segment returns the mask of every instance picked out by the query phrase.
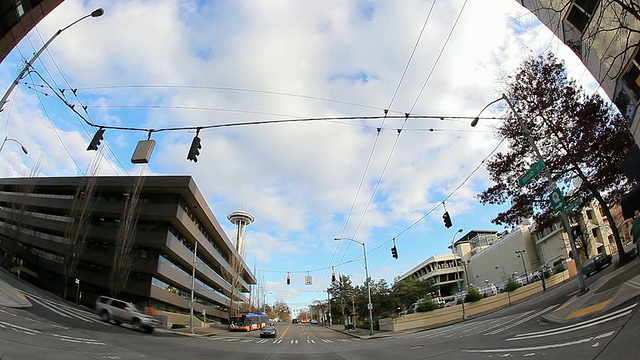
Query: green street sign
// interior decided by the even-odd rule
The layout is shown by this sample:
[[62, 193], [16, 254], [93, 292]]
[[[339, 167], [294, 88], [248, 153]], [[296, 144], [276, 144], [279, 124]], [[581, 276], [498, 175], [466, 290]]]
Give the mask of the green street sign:
[[552, 207], [555, 213], [556, 212], [560, 211], [567, 206], [566, 205], [566, 204], [562, 193], [559, 187], [556, 187], [549, 195], [549, 199], [551, 203]]
[[543, 170], [545, 166], [543, 162], [539, 161], [533, 165], [525, 174], [518, 179], [518, 182], [520, 187], [524, 187], [526, 185], [534, 178]]
[[580, 205], [581, 201], [578, 199], [576, 199], [573, 201], [568, 205], [566, 210], [568, 214], [572, 213], [575, 208]]

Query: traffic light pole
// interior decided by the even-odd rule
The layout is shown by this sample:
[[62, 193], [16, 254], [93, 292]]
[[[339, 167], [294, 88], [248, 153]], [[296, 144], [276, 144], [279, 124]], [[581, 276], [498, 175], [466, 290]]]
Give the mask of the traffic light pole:
[[[565, 208], [561, 207], [560, 214], [564, 230], [567, 234], [576, 267], [579, 286], [579, 294], [581, 295], [589, 291], [585, 284], [581, 265], [575, 242]], [[544, 164], [544, 160], [529, 131], [519, 113], [515, 108], [510, 99], [503, 93], [502, 97], [491, 102], [484, 107], [481, 112], [494, 103], [503, 100], [506, 102], [516, 117], [522, 130], [525, 134], [530, 144], [536, 155], [538, 160]], [[549, 192], [553, 191], [558, 187], [548, 167], [544, 166], [543, 168], [548, 181], [548, 190]], [[476, 125], [479, 119], [479, 115], [471, 123], [472, 127]]]

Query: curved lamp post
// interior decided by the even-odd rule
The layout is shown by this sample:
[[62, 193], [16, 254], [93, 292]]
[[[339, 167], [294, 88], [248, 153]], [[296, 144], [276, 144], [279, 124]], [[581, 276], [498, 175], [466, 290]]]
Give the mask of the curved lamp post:
[[[458, 267], [458, 262], [456, 258], [456, 253], [454, 244], [456, 235], [463, 232], [463, 228], [459, 228], [454, 234], [451, 241], [451, 246], [456, 273], [456, 279], [457, 283], [461, 280], [460, 277]], [[462, 319], [465, 320], [466, 318], [466, 313], [464, 304], [464, 300], [465, 300], [463, 296], [461, 296], [462, 312]], [[460, 285], [460, 289], [462, 288]]]
[[65, 30], [79, 22], [84, 19], [90, 17], [99, 17], [103, 15], [104, 11], [101, 7], [88, 14], [80, 18], [63, 28], [58, 30], [33, 56], [25, 65], [23, 69], [19, 73], [0, 101], [0, 110], [1, 112], [9, 96], [13, 90], [18, 84], [21, 79], [22, 79], [33, 63], [50, 44]]
[[28, 151], [26, 147], [19, 141], [15, 139], [6, 137], [5, 138], [0, 146], [0, 152], [2, 151], [5, 145], [8, 141], [14, 142], [20, 145], [22, 150], [26, 156], [27, 153], [28, 155]]
[[[504, 93], [502, 97], [491, 102], [484, 107], [471, 123], [472, 127], [476, 126], [479, 120], [480, 114], [489, 106], [499, 101], [504, 100], [508, 105], [516, 117], [522, 130], [526, 135], [531, 147], [534, 151], [537, 157], [538, 161], [544, 164], [544, 160], [530, 133], [529, 129], [525, 126], [524, 122], [511, 101]], [[565, 209], [563, 207], [560, 211], [563, 227], [568, 236], [569, 241], [573, 254], [578, 254], [575, 242]], [[580, 295], [586, 293], [588, 289], [585, 284], [580, 261], [579, 256], [574, 256], [577, 271]], [[552, 191], [556, 189], [557, 185], [551, 174], [550, 169], [546, 166], [542, 166], [548, 181], [548, 191]]]
[[365, 275], [366, 277], [365, 281], [367, 285], [368, 299], [368, 304], [367, 306], [369, 315], [370, 329], [370, 336], [374, 335], [373, 334], [373, 326], [372, 307], [371, 296], [370, 281], [368, 271], [368, 267], [366, 253], [366, 248], [365, 243], [356, 240], [351, 238], [337, 237], [333, 239], [337, 241], [343, 240], [347, 240], [352, 241], [359, 244], [363, 247], [364, 262], [365, 266]]

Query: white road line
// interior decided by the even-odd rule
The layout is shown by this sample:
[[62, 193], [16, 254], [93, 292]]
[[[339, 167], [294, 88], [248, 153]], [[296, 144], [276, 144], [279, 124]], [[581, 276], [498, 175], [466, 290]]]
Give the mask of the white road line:
[[[86, 322], [93, 322], [102, 324], [107, 326], [110, 324], [103, 322], [96, 318], [95, 314], [81, 310], [81, 309], [74, 308], [65, 304], [56, 302], [42, 297], [34, 294], [28, 293], [23, 291], [22, 293], [29, 298], [35, 302], [59, 314], [62, 312], [71, 316], [79, 319]], [[53, 310], [54, 307], [57, 310]]]
[[0, 321], [0, 325], [5, 325], [14, 329], [16, 329], [28, 332], [36, 333], [40, 333], [39, 331], [23, 327], [13, 324], [2, 321]]
[[55, 337], [62, 341], [72, 342], [77, 343], [81, 343], [93, 345], [106, 345], [106, 344], [93, 339], [82, 338], [66, 336], [66, 335], [53, 334], [51, 335]]
[[65, 313], [63, 313], [39, 300], [35, 298], [31, 298], [31, 300], [37, 303], [55, 313], [63, 317], [70, 318], [72, 317], [70, 316]]
[[261, 344], [264, 343], [268, 341], [267, 339], [260, 339], [260, 340], [255, 343]]
[[332, 343], [332, 341], [328, 339], [322, 339], [323, 342], [328, 343]]
[[485, 334], [486, 335], [494, 335], [514, 327], [532, 319], [545, 313], [556, 307], [556, 305], [552, 305], [540, 311], [522, 319], [516, 322], [512, 323], [508, 325]]
[[515, 335], [513, 338], [505, 339], [508, 341], [537, 338], [565, 333], [582, 329], [598, 325], [630, 314], [637, 303], [627, 307], [605, 315], [582, 322], [558, 328], [546, 330], [538, 332], [528, 333]]
[[615, 333], [615, 331], [611, 331], [597, 336], [561, 343], [542, 345], [538, 346], [515, 348], [488, 349], [481, 349], [463, 350], [463, 352], [476, 353], [508, 353], [512, 352], [535, 351], [544, 350], [564, 347], [582, 344], [587, 343], [591, 341], [609, 337]]
[[273, 341], [274, 344], [278, 344], [282, 342], [282, 339], [278, 339]]
[[311, 339], [307, 339], [307, 343], [311, 343], [311, 344], [315, 343], [315, 341]]

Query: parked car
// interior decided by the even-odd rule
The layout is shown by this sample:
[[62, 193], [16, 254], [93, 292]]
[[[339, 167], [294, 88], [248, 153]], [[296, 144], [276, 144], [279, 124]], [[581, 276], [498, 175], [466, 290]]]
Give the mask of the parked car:
[[130, 325], [135, 329], [143, 330], [149, 333], [153, 332], [158, 323], [157, 319], [140, 311], [134, 304], [120, 300], [104, 296], [100, 296], [96, 301], [96, 311], [102, 321], [109, 322], [112, 320], [118, 325], [122, 323], [126, 323]]
[[611, 264], [612, 260], [612, 256], [607, 254], [598, 254], [593, 257], [588, 259], [582, 264], [583, 274], [588, 277], [592, 274], [598, 272], [603, 268]]
[[277, 335], [277, 331], [275, 326], [264, 326], [260, 331], [260, 338], [269, 337], [273, 337], [274, 339]]

